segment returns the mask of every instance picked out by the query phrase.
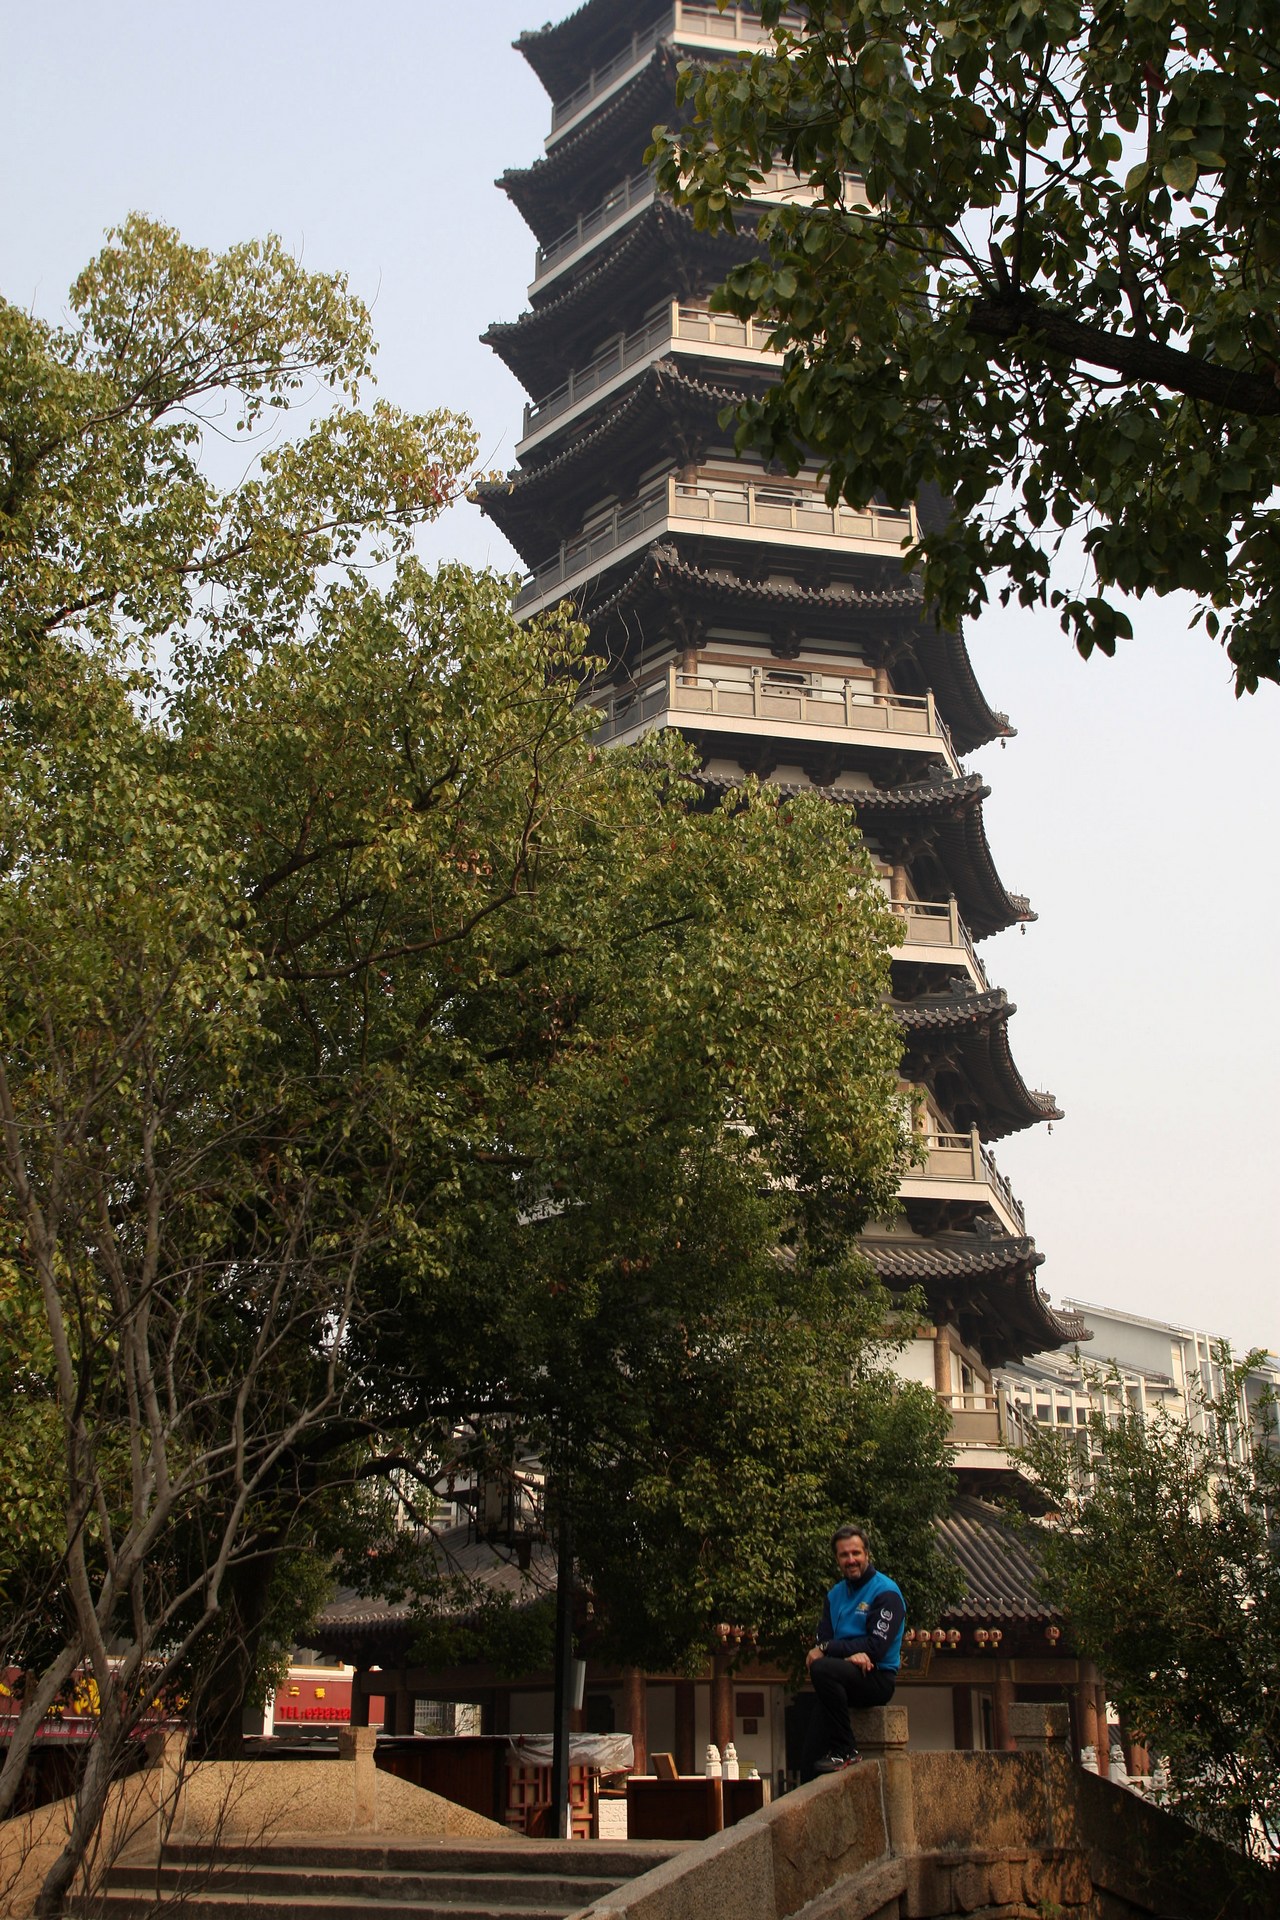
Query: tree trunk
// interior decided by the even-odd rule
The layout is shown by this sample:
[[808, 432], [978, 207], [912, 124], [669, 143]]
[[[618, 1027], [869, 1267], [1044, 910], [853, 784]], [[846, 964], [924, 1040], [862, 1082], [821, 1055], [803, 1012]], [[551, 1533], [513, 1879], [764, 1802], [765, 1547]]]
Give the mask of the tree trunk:
[[192, 1695], [192, 1754], [201, 1759], [235, 1760], [243, 1754], [243, 1718], [246, 1696], [255, 1669], [266, 1616], [271, 1577], [279, 1556], [277, 1551], [230, 1570], [223, 1584], [222, 1601], [208, 1664]]

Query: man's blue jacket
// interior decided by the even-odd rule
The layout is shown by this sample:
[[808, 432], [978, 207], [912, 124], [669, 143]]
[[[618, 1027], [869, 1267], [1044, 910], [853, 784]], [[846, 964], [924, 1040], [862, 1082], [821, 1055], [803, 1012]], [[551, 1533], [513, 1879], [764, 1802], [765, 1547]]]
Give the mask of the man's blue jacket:
[[828, 1656], [845, 1657], [857, 1652], [866, 1652], [877, 1669], [895, 1673], [899, 1670], [901, 1647], [905, 1625], [905, 1601], [895, 1581], [872, 1567], [857, 1583], [842, 1578], [827, 1592], [816, 1640]]

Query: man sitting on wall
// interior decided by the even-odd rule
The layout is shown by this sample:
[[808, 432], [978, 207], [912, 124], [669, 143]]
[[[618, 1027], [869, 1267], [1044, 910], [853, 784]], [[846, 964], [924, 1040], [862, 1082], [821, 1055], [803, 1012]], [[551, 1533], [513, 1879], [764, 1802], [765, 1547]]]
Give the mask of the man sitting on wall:
[[850, 1709], [885, 1705], [893, 1697], [905, 1624], [905, 1602], [896, 1582], [875, 1568], [866, 1534], [859, 1526], [845, 1525], [836, 1530], [832, 1541], [839, 1578], [826, 1596], [814, 1646], [807, 1655], [807, 1667], [818, 1705], [810, 1731], [802, 1777], [841, 1770], [859, 1759], [851, 1728]]

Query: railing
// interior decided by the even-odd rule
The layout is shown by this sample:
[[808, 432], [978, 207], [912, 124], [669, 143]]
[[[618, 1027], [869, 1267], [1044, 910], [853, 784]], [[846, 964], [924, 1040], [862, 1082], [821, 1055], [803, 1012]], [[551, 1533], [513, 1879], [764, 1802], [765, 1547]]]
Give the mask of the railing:
[[591, 571], [598, 561], [652, 527], [669, 520], [798, 532], [898, 547], [914, 533], [914, 514], [873, 506], [859, 512], [840, 504], [829, 508], [818, 491], [753, 482], [719, 481], [682, 482], [670, 476], [636, 501], [617, 508], [523, 580], [515, 605], [519, 612], [551, 590]]
[[667, 519], [670, 512], [670, 486], [670, 481], [649, 492], [634, 503], [616, 508], [609, 517], [563, 547], [560, 554], [525, 577], [516, 601], [517, 611], [549, 591], [590, 570], [596, 562], [643, 532]]
[[575, 252], [636, 209], [652, 200], [655, 190], [653, 170], [645, 169], [616, 186], [589, 214], [579, 216], [574, 226], [548, 245], [537, 249], [535, 271], [535, 282]]
[[989, 985], [983, 964], [979, 958], [968, 930], [960, 916], [954, 896], [945, 902], [929, 902], [912, 899], [890, 900], [891, 909], [907, 922], [907, 940], [915, 944], [964, 949], [984, 987]]
[[[578, 217], [573, 226], [545, 246], [540, 246], [536, 253], [534, 284], [545, 277], [584, 247], [625, 219], [632, 212], [650, 203], [656, 193], [652, 169], [644, 169], [618, 185], [591, 211]], [[754, 200], [782, 198], [812, 199], [817, 191], [792, 168], [774, 167], [758, 182], [752, 184], [748, 198]]]
[[[722, 13], [714, 4], [691, 4], [689, 0], [678, 0], [674, 8], [642, 33], [634, 33], [628, 43], [603, 66], [591, 70], [587, 80], [553, 106], [552, 121], [553, 135], [627, 71], [641, 62], [666, 36], [684, 31], [749, 45], [759, 45], [771, 39], [771, 30], [765, 30], [756, 11], [739, 5], [727, 7]], [[798, 29], [803, 23], [802, 16], [786, 13], [783, 24]]]
[[1015, 1195], [1008, 1179], [1000, 1171], [989, 1148], [982, 1148], [982, 1158], [990, 1184], [1002, 1199], [1007, 1209], [1017, 1223], [1021, 1232], [1025, 1233], [1025, 1213], [1022, 1205]]
[[899, 548], [915, 534], [913, 513], [873, 506], [857, 511], [841, 503], [831, 508], [817, 490], [751, 482], [701, 482], [675, 482], [675, 517], [686, 519], [887, 543]]
[[1019, 1411], [1006, 1393], [996, 1388], [938, 1395], [942, 1404], [949, 1409], [951, 1417], [951, 1436], [954, 1442], [1018, 1448], [1028, 1445], [1029, 1435]]
[[978, 1132], [976, 1128], [967, 1134], [919, 1135], [914, 1144], [923, 1163], [915, 1166], [907, 1176], [938, 1180], [954, 1180], [991, 1186], [1022, 1233], [1025, 1233], [1025, 1213], [1005, 1176], [1001, 1174], [989, 1150], [982, 1145]]
[[664, 37], [676, 29], [682, 9], [678, 4], [673, 13], [667, 14], [642, 33], [633, 33], [630, 42], [603, 66], [591, 70], [587, 80], [553, 106], [552, 121], [553, 134], [592, 100], [599, 96], [621, 74], [644, 58]]
[[738, 679], [686, 672], [672, 666], [655, 679], [596, 703], [603, 716], [597, 739], [602, 742], [658, 721], [670, 713], [706, 714], [779, 721], [794, 727], [814, 726], [932, 737], [946, 743], [946, 730], [931, 697], [868, 692], [852, 681], [833, 687], [780, 684], [756, 668]]
[[630, 335], [618, 337], [582, 369], [574, 372], [562, 386], [535, 403], [524, 405], [524, 436], [545, 425], [653, 353], [656, 348], [678, 341], [690, 341], [763, 353], [771, 328], [769, 323], [739, 320], [730, 315], [714, 314], [704, 308], [673, 304]]
[[[763, 27], [756, 9], [742, 5], [730, 5], [722, 11], [714, 4], [699, 4], [697, 0], [677, 0], [675, 26], [690, 31], [700, 31], [717, 38], [730, 38], [756, 46], [772, 39], [772, 30]], [[784, 9], [780, 24], [797, 31], [803, 28], [806, 16]]]

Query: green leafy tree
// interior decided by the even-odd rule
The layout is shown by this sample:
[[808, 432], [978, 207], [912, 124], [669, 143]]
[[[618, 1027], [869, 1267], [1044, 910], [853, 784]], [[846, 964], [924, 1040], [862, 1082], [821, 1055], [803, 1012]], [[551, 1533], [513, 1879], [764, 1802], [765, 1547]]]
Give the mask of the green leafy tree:
[[1095, 1415], [1083, 1449], [1050, 1433], [1039, 1434], [1027, 1456], [1056, 1506], [1057, 1523], [1038, 1537], [1050, 1591], [1069, 1612], [1080, 1649], [1098, 1663], [1127, 1724], [1167, 1766], [1171, 1803], [1200, 1826], [1261, 1863], [1274, 1865], [1280, 1832], [1280, 1465], [1273, 1409], [1261, 1408], [1266, 1428], [1259, 1434], [1243, 1417], [1237, 1392], [1248, 1362], [1236, 1369], [1223, 1354], [1226, 1384], [1221, 1400], [1204, 1399], [1190, 1420], [1121, 1412], [1111, 1420]]
[[[149, 222], [131, 220], [77, 283], [64, 329], [0, 305], [0, 701], [0, 1312], [16, 1344], [5, 1386], [12, 1503], [34, 1523], [3, 1551], [4, 1636], [32, 1673], [0, 1782], [0, 1812], [13, 1801], [36, 1725], [79, 1669], [95, 1677], [103, 1707], [69, 1845], [40, 1894], [41, 1914], [65, 1900], [124, 1752], [158, 1692], [182, 1686], [208, 1749], [295, 1617], [327, 1535], [371, 1476], [446, 1471], [460, 1434], [525, 1423], [553, 1449], [598, 1430], [616, 1459], [674, 1353], [686, 1350], [704, 1435], [716, 1377], [752, 1313], [773, 1314], [778, 1354], [802, 1394], [813, 1355], [800, 1330], [862, 1284], [842, 1250], [869, 1211], [889, 1203], [904, 1147], [895, 1088], [900, 1039], [885, 1003], [891, 920], [844, 812], [753, 787], [711, 806], [685, 749], [671, 741], [607, 755], [593, 747], [581, 635], [558, 617], [518, 627], [505, 581], [415, 561], [412, 530], [465, 482], [473, 438], [456, 418], [360, 406], [368, 319], [337, 278], [305, 274], [271, 242], [210, 257]], [[213, 432], [245, 431], [248, 473], [227, 490], [211, 476]], [[765, 1418], [746, 1403], [726, 1415], [765, 1472]]]
[[[700, 222], [729, 225], [747, 185], [780, 158], [813, 187], [813, 203], [771, 210], [760, 223], [763, 259], [734, 271], [721, 298], [730, 311], [776, 318], [782, 384], [744, 411], [737, 441], [789, 466], [816, 459], [836, 496], [922, 506], [918, 544], [927, 594], [948, 626], [979, 610], [996, 580], [1002, 600], [1054, 606], [1082, 653], [1109, 652], [1131, 631], [1122, 596], [1190, 591], [1208, 632], [1224, 640], [1241, 693], [1280, 676], [1280, 568], [1274, 491], [1280, 471], [1280, 178], [1280, 43], [1264, 0], [852, 0], [798, 0], [772, 48], [749, 63], [684, 73], [681, 96], [693, 119], [683, 135], [657, 130], [661, 182], [684, 188]], [[1084, 570], [1074, 545], [1052, 566], [1070, 529], [1083, 536]], [[763, 19], [778, 28], [784, 0], [762, 0]]]

